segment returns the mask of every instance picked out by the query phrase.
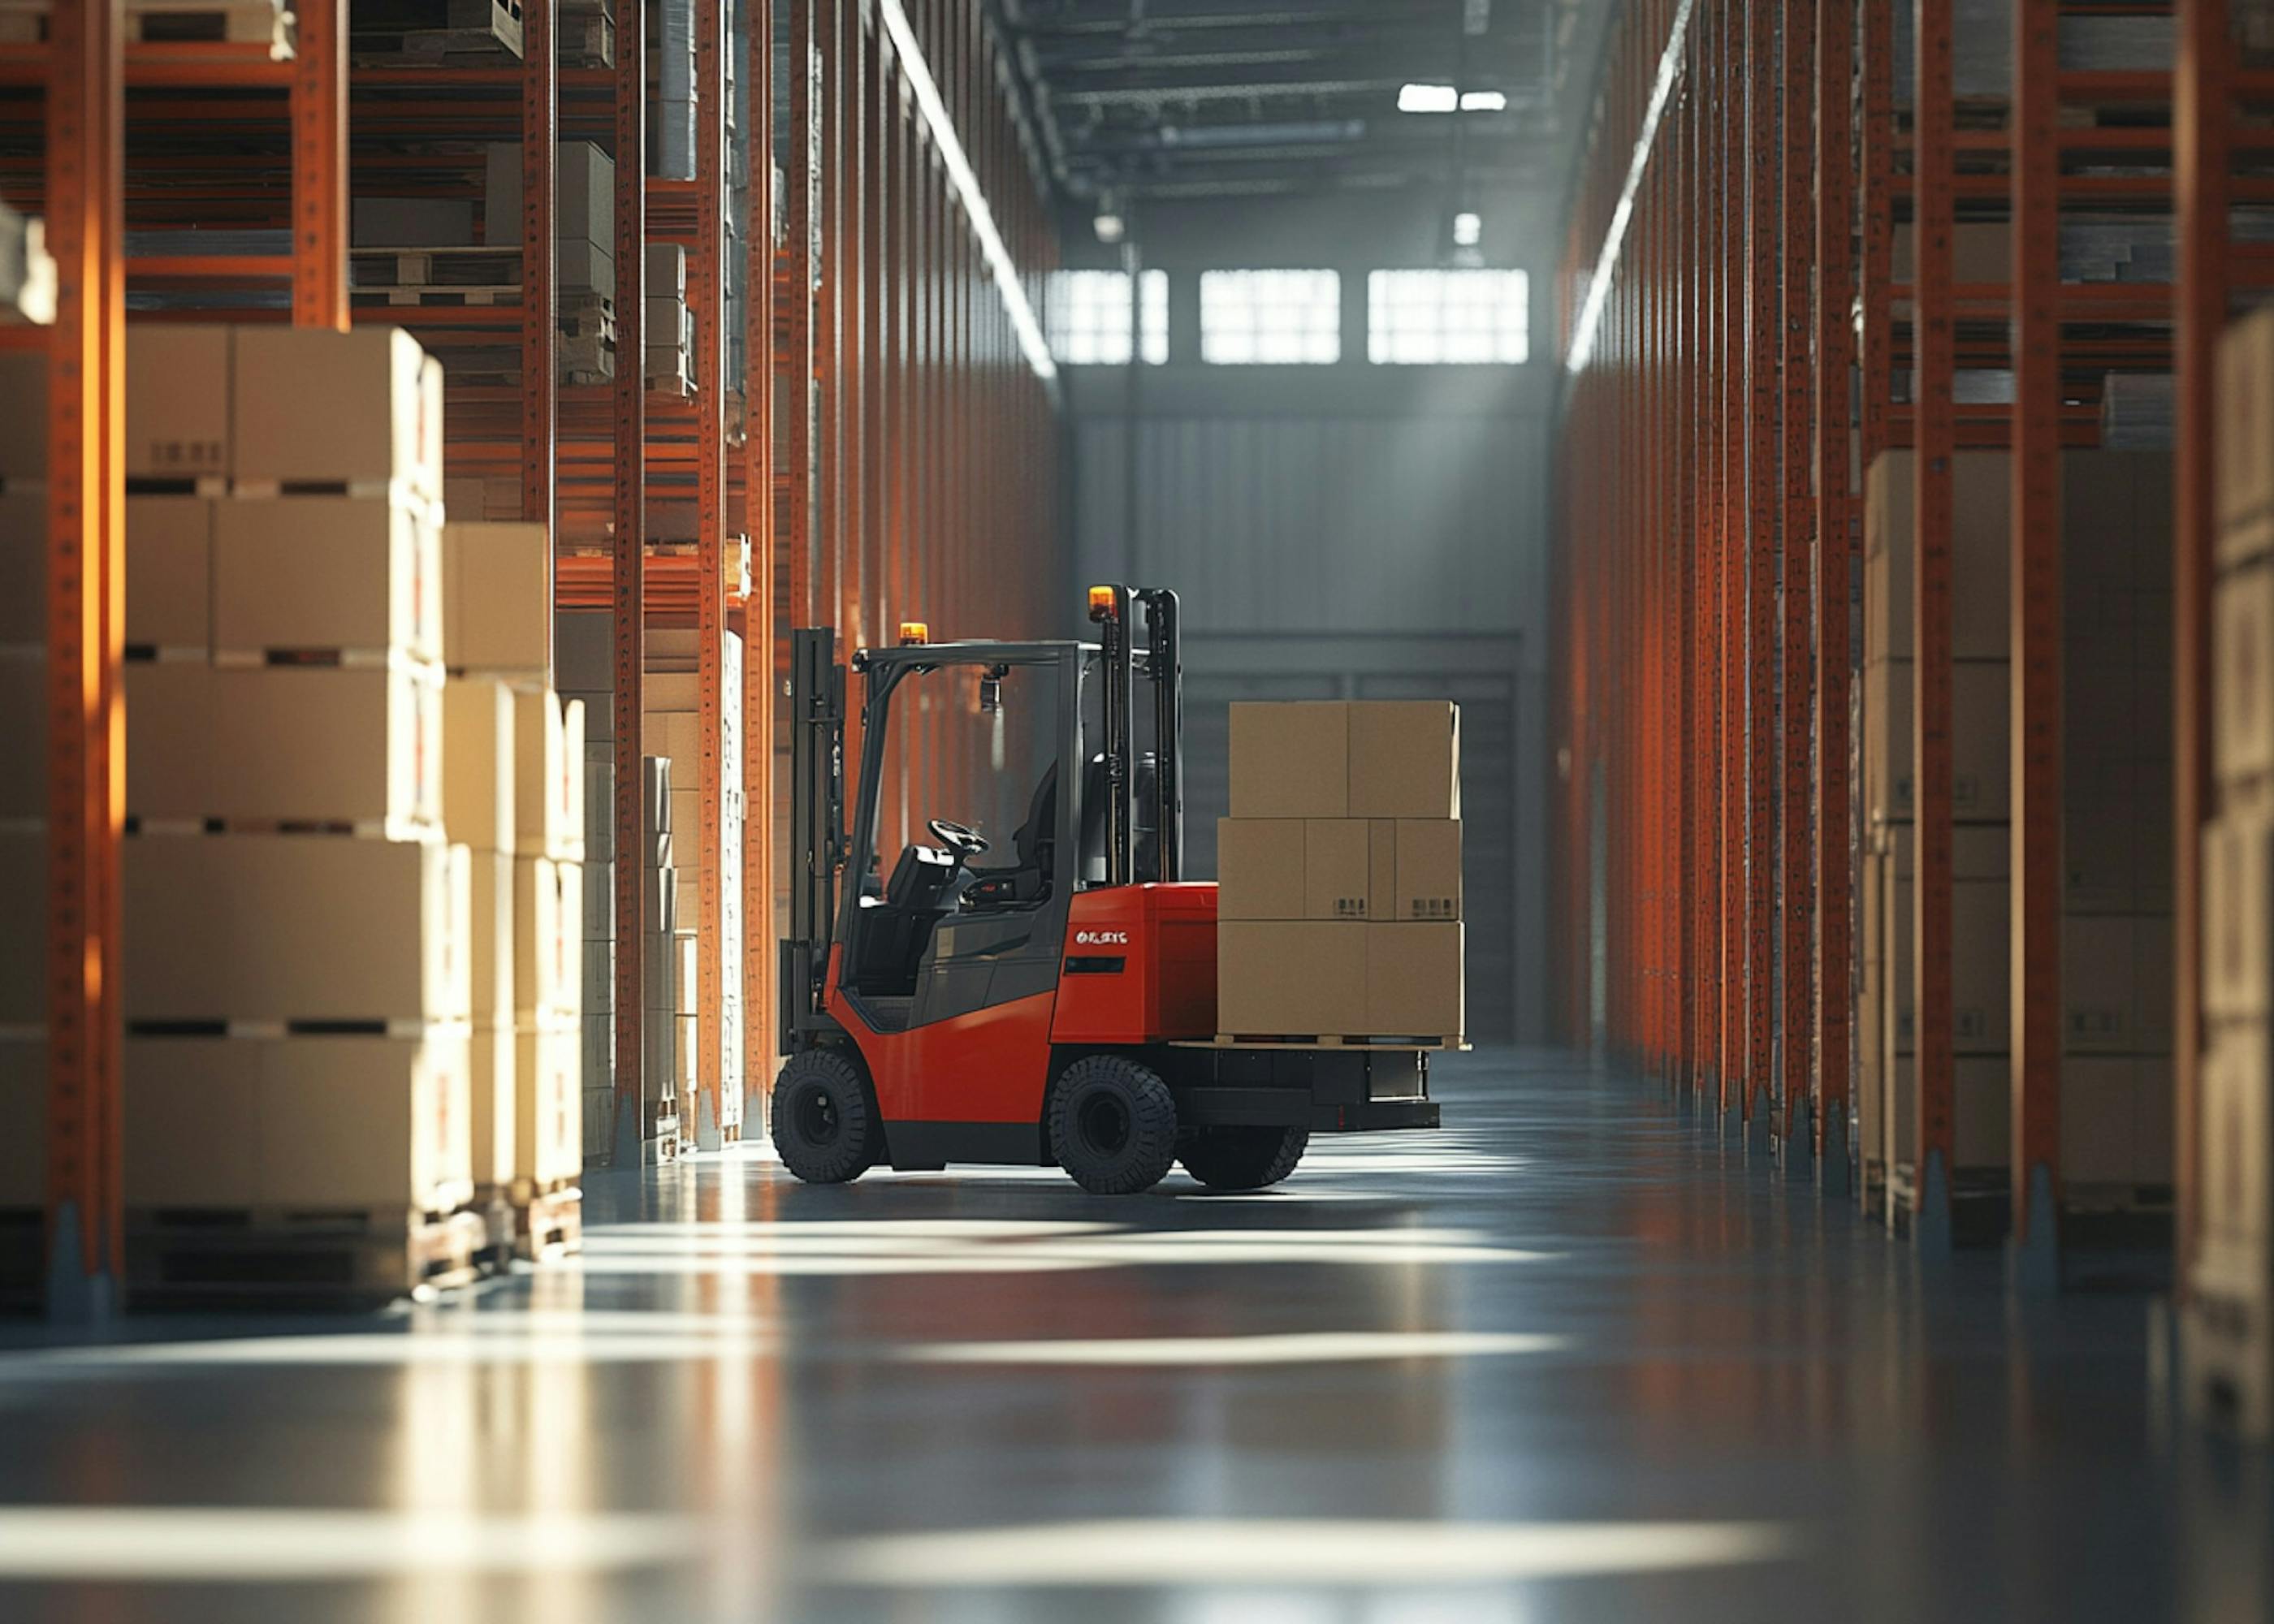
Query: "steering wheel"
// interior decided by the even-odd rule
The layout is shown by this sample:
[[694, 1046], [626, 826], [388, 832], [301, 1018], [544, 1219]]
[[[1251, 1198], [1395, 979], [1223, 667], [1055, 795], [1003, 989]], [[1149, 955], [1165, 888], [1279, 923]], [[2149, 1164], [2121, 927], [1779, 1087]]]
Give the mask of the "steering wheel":
[[990, 848], [987, 838], [966, 826], [942, 819], [929, 820], [928, 827], [937, 838], [953, 854], [966, 861], [983, 854]]

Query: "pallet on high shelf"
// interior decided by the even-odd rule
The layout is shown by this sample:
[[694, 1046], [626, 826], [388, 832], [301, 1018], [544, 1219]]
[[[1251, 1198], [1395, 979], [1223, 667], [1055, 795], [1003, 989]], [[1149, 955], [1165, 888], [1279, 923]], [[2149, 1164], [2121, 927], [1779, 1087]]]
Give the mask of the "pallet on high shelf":
[[560, 297], [556, 312], [556, 331], [564, 338], [606, 340], [612, 347], [619, 334], [614, 302], [604, 296], [587, 291]]
[[602, 4], [578, 4], [574, 0], [563, 0], [553, 17], [560, 65], [575, 68], [613, 68], [615, 64], [615, 21], [612, 10]]
[[451, 289], [518, 295], [522, 276], [521, 249], [516, 246], [453, 245], [412, 248], [352, 248], [350, 256], [350, 288], [356, 291], [396, 289], [413, 290]]
[[[295, 18], [282, 0], [126, 0], [124, 38], [131, 43], [195, 42], [267, 45], [272, 60], [291, 60], [295, 47]], [[0, 43], [36, 43], [44, 41], [54, 0], [0, 0]]]
[[520, 0], [362, 0], [350, 17], [350, 61], [373, 65], [416, 64], [428, 66], [455, 58], [493, 59], [505, 55], [519, 60], [523, 55], [524, 34]]
[[129, 1208], [126, 1229], [127, 1283], [132, 1300], [145, 1305], [299, 1304], [340, 1307], [378, 1304], [407, 1297], [425, 1297], [474, 1280], [487, 1230], [480, 1214], [470, 1209], [448, 1214], [362, 1208], [336, 1211], [246, 1207], [243, 1208]]

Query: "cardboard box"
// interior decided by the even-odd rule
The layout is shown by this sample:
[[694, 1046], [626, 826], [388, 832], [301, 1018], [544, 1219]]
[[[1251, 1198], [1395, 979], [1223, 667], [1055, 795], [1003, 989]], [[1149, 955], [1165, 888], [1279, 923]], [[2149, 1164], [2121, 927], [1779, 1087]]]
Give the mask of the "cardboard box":
[[475, 245], [474, 207], [471, 200], [438, 198], [356, 196], [351, 200], [351, 245], [359, 248], [400, 248], [410, 249]]
[[614, 303], [616, 292], [614, 258], [605, 245], [581, 239], [556, 238], [554, 264], [556, 297], [587, 296]]
[[214, 530], [215, 501], [195, 495], [128, 495], [124, 507], [126, 615], [124, 642], [132, 647], [209, 651], [213, 646]]
[[517, 760], [515, 748], [516, 702], [513, 691], [503, 683], [486, 678], [451, 677], [445, 683], [443, 697], [444, 765], [442, 777], [445, 837], [480, 853], [511, 854], [515, 849]]
[[1306, 885], [1306, 848], [1303, 819], [1216, 819], [1216, 919], [1306, 919], [1310, 909]]
[[422, 1037], [290, 1038], [265, 1042], [256, 1104], [260, 1125], [262, 1199], [267, 1203], [323, 1206], [406, 1204], [431, 1212], [452, 1212], [472, 1197], [471, 1040], [463, 1026], [433, 1029]]
[[2151, 917], [2072, 916], [2062, 921], [2062, 979], [2065, 1049], [2067, 1054], [2158, 1054], [2169, 1049], [2173, 990], [2169, 955], [2170, 921]]
[[1346, 820], [1306, 820], [1304, 824], [1304, 906], [1300, 917], [1315, 920], [1361, 920], [1373, 917], [1370, 892], [1372, 876], [1371, 828], [1366, 821]]
[[313, 328], [251, 325], [235, 329], [234, 475], [243, 481], [370, 485], [395, 482], [420, 498], [441, 500], [441, 372], [410, 335], [400, 328], [368, 327], [345, 334]]
[[501, 1025], [475, 1024], [469, 1042], [469, 1133], [471, 1176], [478, 1191], [506, 1189], [513, 1183], [516, 1165], [518, 1105], [518, 1034], [508, 1014]]
[[232, 451], [232, 354], [234, 328], [218, 324], [129, 324], [125, 357], [125, 477], [173, 479], [230, 477], [234, 471]]
[[516, 909], [517, 900], [516, 860], [506, 854], [485, 851], [468, 853], [469, 901], [468, 958], [471, 989], [470, 1019], [478, 1029], [510, 1029], [515, 1022], [518, 986], [516, 951], [519, 946]]
[[0, 825], [0, 1029], [42, 1026], [47, 1019], [48, 984], [46, 914], [49, 876], [47, 836], [42, 829]]
[[[41, 643], [46, 636], [46, 588], [48, 560], [49, 503], [43, 485], [27, 484], [9, 487], [5, 473], [0, 473], [0, 644]], [[4, 387], [6, 372], [0, 367], [0, 388]]]
[[1367, 993], [1365, 1012], [1367, 1034], [1459, 1039], [1465, 1033], [1465, 927], [1457, 922], [1376, 922], [1366, 926]]
[[[2005, 659], [2010, 636], [2010, 463], [2004, 451], [1959, 452], [1953, 464], [1954, 508], [1952, 639], [1954, 658]], [[1883, 451], [1866, 475], [1864, 546], [1866, 625], [1865, 660], [1914, 658], [1916, 630], [1913, 620], [1915, 460], [1911, 451]]]
[[1367, 925], [1354, 921], [1231, 921], [1218, 925], [1218, 1026], [1225, 1034], [1250, 1036], [1347, 1034], [1367, 1010]]
[[531, 1181], [539, 1191], [577, 1178], [583, 1165], [581, 1034], [576, 1021], [549, 1023], [517, 1031], [516, 1062], [515, 1177]]
[[[259, 1109], [266, 1052], [275, 1041], [128, 1035], [124, 1041], [122, 1070], [124, 1201], [132, 1208], [249, 1207], [263, 1202], [261, 1128]], [[394, 1202], [402, 1206], [409, 1193], [407, 1186]]]
[[513, 1004], [516, 1023], [526, 1024], [574, 1011], [580, 991], [582, 933], [576, 928], [579, 914], [563, 915], [564, 894], [557, 866], [549, 859], [520, 855], [513, 860]]
[[1398, 833], [1396, 820], [1368, 820], [1368, 889], [1370, 917], [1386, 920], [1397, 918], [1398, 893]]
[[[2009, 668], [2005, 661], [1962, 661], [1953, 667], [1953, 760], [1954, 816], [1972, 822], [2000, 822], [2010, 816]], [[1864, 668], [1863, 748], [1866, 816], [1873, 823], [1909, 822], [1913, 816], [1913, 665], [1908, 659], [1879, 662]]]
[[[44, 482], [48, 477], [49, 452], [46, 400], [49, 357], [48, 345], [42, 343], [35, 347], [0, 351], [0, 398], [11, 402], [11, 410], [0, 414], [0, 487], [15, 481]], [[138, 325], [137, 335], [163, 329]], [[44, 504], [44, 492], [38, 496]]]
[[1387, 917], [1411, 921], [1458, 921], [1462, 917], [1462, 825], [1457, 819], [1399, 819], [1395, 824], [1397, 883], [1393, 907]]
[[[1979, 1056], [2005, 1054], [2010, 1048], [2010, 885], [2008, 881], [1954, 879], [1952, 889], [1953, 1041], [1957, 1054]], [[1916, 1051], [1915, 951], [1916, 909], [1914, 880], [1907, 870], [1894, 880], [1886, 935], [1886, 984], [1890, 1002], [1886, 1022], [1893, 1055], [1908, 1056]]]
[[214, 645], [222, 650], [328, 650], [400, 653], [434, 662], [444, 653], [445, 581], [439, 534], [425, 504], [374, 497], [297, 495], [236, 499], [215, 503]]
[[[609, 154], [590, 141], [572, 139], [558, 142], [555, 157], [553, 229], [557, 237], [603, 244], [614, 242], [614, 164]], [[523, 166], [520, 143], [491, 143], [486, 152], [485, 241], [508, 246], [522, 241]]]
[[1236, 819], [1337, 818], [1348, 816], [1349, 706], [1342, 702], [1296, 702], [1281, 703], [1235, 703], [1230, 706], [1231, 815]]
[[2263, 1020], [2234, 1024], [2218, 1032], [2204, 1052], [2201, 1066], [2202, 1094], [2197, 1164], [2200, 1170], [2202, 1221], [2207, 1236], [2259, 1245], [2274, 1237], [2274, 1178], [2270, 1178], [2270, 1162], [2274, 1162], [2274, 1066], [2270, 1066], [2270, 1029]]
[[270, 665], [218, 669], [213, 675], [211, 802], [207, 813], [228, 820], [375, 824], [397, 838], [419, 827], [440, 828], [443, 817], [440, 668], [395, 660], [373, 666]]
[[1458, 707], [1447, 700], [1408, 702], [1355, 702], [1349, 706], [1349, 816], [1409, 819], [1457, 819], [1460, 816]]
[[[2010, 1056], [1958, 1056], [1954, 1063], [1954, 1169], [2004, 1169], [2010, 1160]], [[1892, 1147], [1894, 1163], [1916, 1169], [1918, 1137], [1918, 1106], [1916, 1059], [1907, 1055], [1892, 1064], [1886, 1100], [1886, 1139]]]
[[2218, 518], [2223, 529], [2232, 530], [2274, 507], [2274, 311], [2262, 309], [2228, 326], [2218, 342], [2215, 471]]
[[[571, 808], [572, 779], [581, 776], [582, 742], [571, 756], [564, 708], [548, 688], [516, 688], [515, 724], [516, 852], [561, 859], [582, 854], [582, 798]], [[581, 724], [582, 703], [571, 703]], [[567, 822], [573, 810], [576, 822]]]
[[2212, 1019], [2263, 1021], [2274, 1016], [2274, 818], [2263, 805], [2241, 801], [2203, 826], [2201, 848], [2202, 906], [2202, 991], [2204, 1012]]
[[2234, 570], [2218, 582], [2215, 593], [2212, 703], [2215, 769], [2223, 782], [2238, 784], [2274, 770], [2274, 564], [2261, 561]]
[[43, 1037], [0, 1034], [0, 1210], [41, 1207], [46, 1200], [47, 1146], [45, 1136], [48, 1046]]
[[550, 683], [553, 615], [553, 564], [546, 528], [542, 524], [453, 523], [441, 527], [442, 578], [445, 583], [444, 662], [453, 670], [511, 673], [523, 680]]
[[219, 673], [202, 659], [155, 661], [131, 660], [124, 664], [122, 689], [126, 714], [126, 813], [143, 821], [194, 821], [217, 816], [215, 704]]
[[124, 843], [125, 1014], [129, 1022], [278, 1021], [466, 1021], [471, 1013], [471, 865], [463, 847], [325, 836], [145, 836]]
[[37, 645], [0, 645], [0, 820], [43, 819], [48, 814], [48, 782], [43, 767], [46, 757], [48, 709], [47, 695], [48, 663], [44, 648]]

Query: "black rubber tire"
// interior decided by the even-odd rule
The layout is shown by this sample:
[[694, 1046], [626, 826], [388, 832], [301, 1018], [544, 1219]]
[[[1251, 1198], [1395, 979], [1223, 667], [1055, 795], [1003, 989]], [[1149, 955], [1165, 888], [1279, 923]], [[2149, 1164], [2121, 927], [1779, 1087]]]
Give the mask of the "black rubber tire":
[[1178, 1159], [1188, 1173], [1209, 1189], [1223, 1191], [1254, 1191], [1279, 1184], [1292, 1173], [1306, 1149], [1310, 1131], [1299, 1127], [1216, 1127], [1192, 1131], [1179, 1142]]
[[864, 1079], [857, 1067], [844, 1056], [828, 1049], [807, 1049], [790, 1057], [779, 1072], [772, 1093], [771, 1137], [781, 1161], [798, 1179], [810, 1184], [840, 1184], [857, 1178], [876, 1162], [880, 1135]]
[[1156, 1071], [1136, 1061], [1119, 1055], [1091, 1055], [1072, 1064], [1060, 1076], [1051, 1096], [1047, 1122], [1050, 1146], [1058, 1162], [1080, 1186], [1094, 1194], [1133, 1194], [1149, 1189], [1163, 1178], [1175, 1162], [1178, 1135], [1175, 1103], [1167, 1085]]

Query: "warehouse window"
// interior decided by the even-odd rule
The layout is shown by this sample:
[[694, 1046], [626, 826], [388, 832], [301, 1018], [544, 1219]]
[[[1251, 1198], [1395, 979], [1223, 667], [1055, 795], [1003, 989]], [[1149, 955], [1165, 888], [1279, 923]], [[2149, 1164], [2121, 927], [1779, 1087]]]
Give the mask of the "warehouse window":
[[1528, 276], [1522, 270], [1375, 270], [1369, 277], [1369, 358], [1373, 363], [1391, 365], [1519, 364], [1528, 359]]
[[[1130, 284], [1127, 272], [1110, 270], [1064, 270], [1053, 274], [1049, 285], [1048, 312], [1052, 349], [1058, 361], [1065, 365], [1126, 365], [1130, 356]], [[1141, 274], [1143, 357], [1148, 365], [1164, 365], [1168, 357], [1168, 294], [1166, 272], [1153, 269]]]
[[1201, 335], [1202, 360], [1223, 365], [1330, 364], [1341, 359], [1340, 277], [1332, 270], [1244, 270], [1205, 272], [1201, 282]]

